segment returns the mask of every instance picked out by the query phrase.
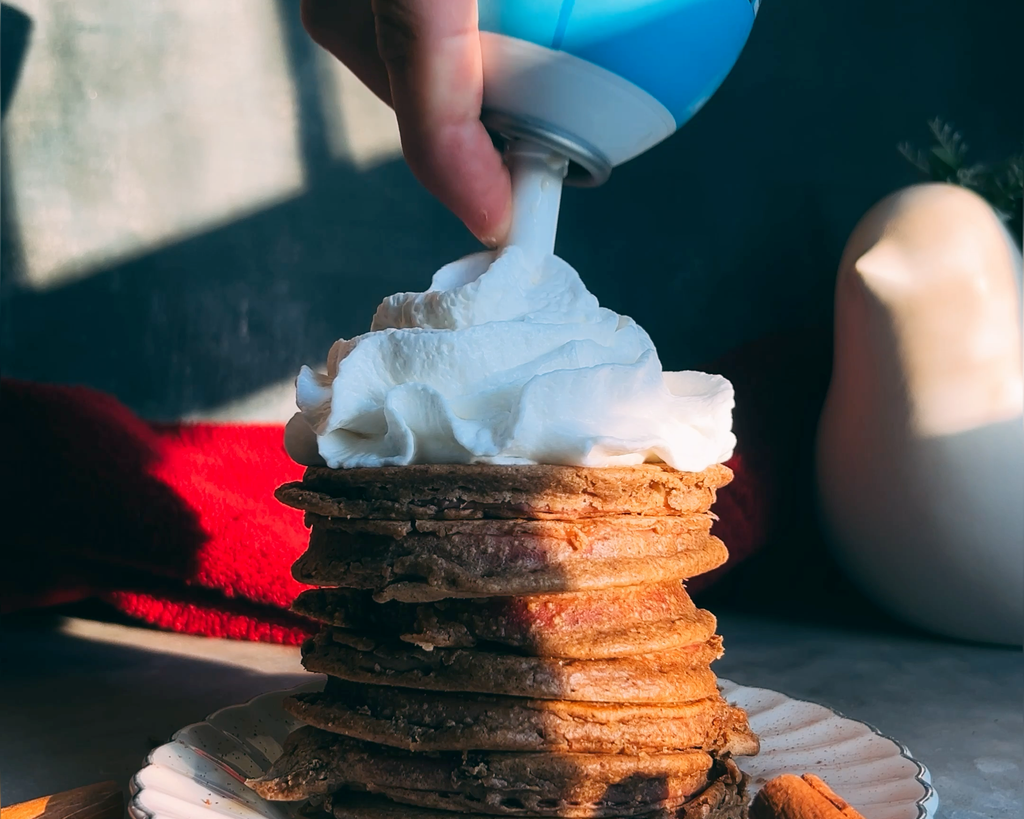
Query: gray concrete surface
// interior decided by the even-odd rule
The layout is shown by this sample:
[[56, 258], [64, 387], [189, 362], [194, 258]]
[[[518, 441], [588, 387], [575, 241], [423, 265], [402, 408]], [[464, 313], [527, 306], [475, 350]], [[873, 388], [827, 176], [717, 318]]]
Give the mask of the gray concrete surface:
[[778, 690], [794, 697], [824, 704], [847, 716], [865, 721], [905, 744], [930, 770], [940, 799], [939, 819], [1009, 819], [1024, 815], [1024, 657], [1019, 650], [960, 645], [915, 634], [894, 634], [875, 630], [804, 625], [747, 615], [722, 615], [719, 628], [725, 639], [726, 655], [714, 668], [719, 675], [747, 684]]
[[[293, 0], [76, 0], [11, 0], [4, 13], [3, 231], [0, 361], [5, 375], [89, 384], [112, 392], [148, 417], [278, 417], [288, 410], [287, 384], [302, 362], [319, 362], [334, 339], [363, 331], [381, 297], [401, 289], [422, 289], [437, 266], [475, 247], [463, 228], [419, 187], [399, 159], [392, 115], [304, 37]], [[570, 191], [565, 197], [558, 247], [607, 306], [631, 315], [650, 331], [668, 368], [692, 366], [773, 328], [829, 324], [833, 278], [843, 243], [856, 220], [875, 200], [917, 177], [895, 150], [901, 140], [927, 141], [926, 122], [937, 115], [963, 128], [978, 159], [1001, 159], [1020, 143], [1023, 108], [1016, 57], [1024, 5], [1013, 0], [968, 4], [947, 0], [841, 3], [772, 0], [764, 4], [751, 40], [733, 74], [701, 113], [674, 138], [621, 169], [598, 191]], [[32, 21], [24, 50], [18, 49], [18, 8]]]
[[[265, 692], [295, 685], [303, 680], [296, 649], [198, 638], [83, 620], [21, 618], [6, 623], [0, 638], [0, 724], [4, 741], [0, 745], [4, 804], [107, 779], [125, 784], [151, 746], [167, 740], [171, 733], [219, 708]], [[864, 720], [905, 743], [930, 769], [942, 801], [939, 819], [1016, 819], [1023, 814], [1024, 726], [1022, 703], [1024, 662], [1019, 651], [957, 645], [924, 638], [819, 626], [798, 626], [764, 617], [721, 613], [719, 629], [726, 641], [726, 655], [715, 667], [721, 676], [828, 705], [850, 717]]]

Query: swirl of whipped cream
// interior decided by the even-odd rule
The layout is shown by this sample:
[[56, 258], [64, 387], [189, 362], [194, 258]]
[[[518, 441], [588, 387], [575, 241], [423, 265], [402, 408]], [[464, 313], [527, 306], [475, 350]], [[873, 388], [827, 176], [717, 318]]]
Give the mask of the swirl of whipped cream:
[[601, 307], [572, 267], [554, 255], [534, 262], [516, 247], [474, 254], [440, 268], [427, 292], [394, 294], [379, 306], [368, 333], [332, 345], [325, 375], [303, 366], [296, 383], [299, 412], [287, 426], [285, 447], [298, 462], [341, 468], [430, 463], [542, 463], [588, 466], [629, 465], [658, 460], [682, 471], [699, 471], [729, 458], [736, 442], [731, 429], [734, 390], [724, 377], [696, 372], [663, 372], [651, 339], [633, 320]]

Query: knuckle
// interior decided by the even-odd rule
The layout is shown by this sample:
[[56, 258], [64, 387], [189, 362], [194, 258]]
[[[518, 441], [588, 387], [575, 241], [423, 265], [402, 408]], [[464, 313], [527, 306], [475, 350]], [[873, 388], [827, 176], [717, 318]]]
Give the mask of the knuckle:
[[330, 30], [332, 22], [336, 19], [335, 4], [328, 0], [301, 0], [300, 7], [300, 18], [304, 28], [315, 42], [319, 42], [323, 37], [325, 32]]
[[314, 42], [329, 49], [332, 44], [355, 42], [364, 35], [362, 24], [370, 15], [370, 0], [301, 0], [300, 9], [300, 18], [304, 28]]
[[392, 0], [374, 0], [373, 7], [375, 19], [378, 50], [381, 57], [387, 63], [402, 63], [410, 57], [418, 39], [422, 27], [420, 19], [409, 3]]

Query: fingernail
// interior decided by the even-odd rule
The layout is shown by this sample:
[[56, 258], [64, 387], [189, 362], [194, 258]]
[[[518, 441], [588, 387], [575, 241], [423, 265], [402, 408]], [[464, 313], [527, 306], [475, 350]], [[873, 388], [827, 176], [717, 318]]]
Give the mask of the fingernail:
[[[477, 234], [477, 238], [486, 246], [491, 249], [496, 248], [502, 245], [506, 242], [511, 226], [511, 208], [509, 207], [506, 211], [505, 215], [501, 223], [493, 230], [481, 234]], [[482, 222], [487, 223], [487, 212], [482, 213]]]

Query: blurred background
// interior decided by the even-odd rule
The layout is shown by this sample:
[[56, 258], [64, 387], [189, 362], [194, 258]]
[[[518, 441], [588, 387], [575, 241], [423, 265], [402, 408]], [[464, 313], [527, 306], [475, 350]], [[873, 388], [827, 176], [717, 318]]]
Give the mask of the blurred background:
[[[365, 331], [378, 301], [395, 291], [424, 289], [438, 266], [478, 247], [459, 222], [421, 190], [401, 160], [394, 116], [301, 30], [297, 0], [20, 0], [2, 5], [2, 288], [0, 365], [5, 376], [96, 386], [150, 419], [284, 420], [292, 413], [292, 380], [301, 363], [319, 364], [333, 340]], [[930, 118], [948, 119], [964, 132], [974, 160], [1000, 160], [1019, 148], [1024, 120], [1019, 88], [1019, 42], [1024, 10], [1019, 0], [921, 0], [824, 3], [819, 0], [768, 0], [737, 67], [705, 108], [675, 137], [615, 172], [607, 186], [594, 190], [569, 190], [564, 197], [558, 248], [605, 305], [635, 318], [653, 337], [667, 370], [698, 366], [767, 332], [829, 327], [834, 275], [845, 239], [862, 213], [879, 198], [918, 177], [896, 148], [904, 139], [927, 146]]]

